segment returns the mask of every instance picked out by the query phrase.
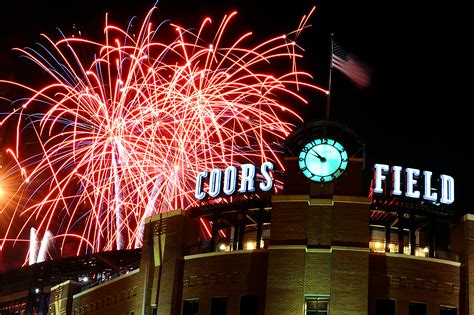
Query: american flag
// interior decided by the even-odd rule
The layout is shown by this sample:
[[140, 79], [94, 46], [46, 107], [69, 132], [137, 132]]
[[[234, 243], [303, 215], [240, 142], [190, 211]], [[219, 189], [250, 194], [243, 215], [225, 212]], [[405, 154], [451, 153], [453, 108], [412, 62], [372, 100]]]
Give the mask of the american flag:
[[344, 74], [355, 83], [357, 87], [362, 88], [367, 88], [370, 84], [370, 72], [368, 67], [358, 60], [351, 54], [342, 49], [337, 43], [333, 42], [332, 66]]

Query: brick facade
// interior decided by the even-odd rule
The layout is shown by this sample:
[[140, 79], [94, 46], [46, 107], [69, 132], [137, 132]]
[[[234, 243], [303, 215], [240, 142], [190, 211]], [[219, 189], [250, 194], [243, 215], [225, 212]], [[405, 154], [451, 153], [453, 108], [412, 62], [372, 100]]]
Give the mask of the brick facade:
[[[285, 180], [294, 184], [284, 194], [272, 196], [270, 241], [268, 248], [251, 250], [220, 251], [190, 255], [186, 249], [198, 241], [200, 219], [190, 217], [180, 210], [152, 217], [146, 225], [144, 246], [139, 270], [93, 288], [72, 295], [66, 284], [53, 288], [50, 309], [55, 314], [153, 314], [155, 309], [160, 314], [181, 314], [184, 300], [199, 301], [199, 315], [210, 314], [211, 300], [216, 297], [227, 297], [227, 315], [239, 315], [241, 296], [252, 296], [258, 299], [258, 315], [303, 314], [307, 297], [329, 297], [329, 314], [376, 314], [376, 300], [395, 300], [397, 315], [407, 314], [411, 302], [425, 303], [429, 315], [439, 314], [440, 306], [456, 307], [460, 314], [474, 314], [470, 296], [474, 297], [474, 221], [469, 217], [453, 228], [452, 244], [464, 254], [460, 262], [390, 253], [371, 253], [369, 249], [369, 198], [358, 195], [337, 195], [338, 191], [361, 191], [353, 185], [360, 185], [360, 174], [351, 179], [347, 174], [340, 182], [323, 188], [299, 177], [296, 172]], [[288, 169], [293, 169], [296, 161], [290, 159]], [[65, 305], [71, 301], [71, 312]]]

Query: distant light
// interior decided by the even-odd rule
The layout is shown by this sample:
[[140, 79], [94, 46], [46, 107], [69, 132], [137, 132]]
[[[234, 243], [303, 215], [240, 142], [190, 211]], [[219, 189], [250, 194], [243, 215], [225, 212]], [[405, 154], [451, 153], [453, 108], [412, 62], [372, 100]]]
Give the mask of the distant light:
[[220, 244], [219, 249], [219, 250], [224, 251], [226, 248], [226, 246], [224, 243]]
[[89, 280], [90, 279], [86, 276], [82, 277], [79, 277], [79, 281], [84, 282], [88, 282]]
[[423, 250], [424, 253], [428, 253], [429, 252], [429, 248], [427, 247], [426, 246]]
[[35, 288], [34, 292], [37, 294], [41, 293], [40, 292], [40, 289], [39, 288]]
[[375, 244], [374, 244], [376, 249], [380, 249], [382, 246], [383, 245], [379, 242], [375, 242]]
[[255, 248], [255, 246], [254, 242], [247, 242], [246, 245], [246, 249], [249, 250], [254, 250]]

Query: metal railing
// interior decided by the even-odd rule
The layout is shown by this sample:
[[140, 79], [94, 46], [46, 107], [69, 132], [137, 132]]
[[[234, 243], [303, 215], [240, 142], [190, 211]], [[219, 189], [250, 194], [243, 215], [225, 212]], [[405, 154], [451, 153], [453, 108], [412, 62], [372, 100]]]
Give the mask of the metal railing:
[[[84, 285], [80, 287], [80, 292], [84, 291], [88, 289], [96, 286], [103, 283], [111, 280], [120, 276], [127, 274], [132, 271], [139, 268], [140, 261], [134, 263], [124, 267], [121, 267], [120, 270], [113, 273], [109, 273], [105, 272], [101, 273], [95, 275], [95, 279], [90, 280], [86, 281]], [[81, 281], [81, 279], [78, 280]]]
[[[222, 239], [216, 240], [215, 245], [213, 250], [211, 247], [211, 242], [208, 240], [201, 241], [192, 245], [187, 248], [186, 255], [191, 255], [204, 253], [215, 252], [225, 252], [241, 250], [253, 250], [257, 249], [257, 240], [254, 238], [246, 238], [243, 243], [239, 249], [239, 244], [234, 242], [233, 240], [226, 239]], [[269, 238], [262, 238], [260, 241], [260, 249], [267, 249], [269, 244]]]
[[[433, 258], [435, 258], [453, 261], [459, 262], [460, 260], [459, 254], [453, 251], [447, 249], [439, 248], [435, 248], [433, 252]], [[371, 240], [369, 243], [369, 248], [371, 252], [378, 253], [386, 253], [386, 244], [384, 240]], [[414, 256], [421, 257], [430, 257], [430, 251], [428, 246], [421, 246], [418, 244], [415, 245]], [[393, 253], [399, 253], [399, 244], [396, 242], [390, 242], [388, 246], [388, 252]], [[410, 244], [405, 244], [403, 248], [403, 254], [408, 255], [412, 255], [412, 249]]]

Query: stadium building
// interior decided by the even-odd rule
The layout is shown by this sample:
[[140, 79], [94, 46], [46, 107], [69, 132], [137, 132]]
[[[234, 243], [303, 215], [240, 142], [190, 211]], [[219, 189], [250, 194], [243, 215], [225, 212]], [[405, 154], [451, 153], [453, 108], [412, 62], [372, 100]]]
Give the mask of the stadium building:
[[[7, 275], [3, 275], [0, 314], [184, 314], [272, 315], [277, 314], [474, 314], [474, 217], [470, 215], [458, 216], [454, 209], [454, 180], [449, 175], [435, 174], [425, 170], [382, 164], [365, 166], [364, 143], [350, 130], [340, 123], [320, 121], [307, 124], [295, 130], [287, 139], [284, 172], [278, 171], [278, 166], [229, 168], [204, 172], [197, 178], [196, 195], [202, 205], [185, 211], [179, 209], [150, 217], [146, 223], [143, 249], [137, 251], [100, 253], [102, 259], [77, 257], [62, 261], [76, 261], [77, 266], [93, 266], [75, 271], [68, 268], [47, 268], [61, 264], [59, 260], [47, 261], [24, 269], [6, 290], [2, 289]], [[208, 237], [203, 237], [202, 221], [211, 222]], [[44, 271], [40, 275], [25, 271], [39, 266]], [[122, 271], [115, 277], [109, 276], [116, 271]], [[54, 275], [56, 280], [44, 281]]]

